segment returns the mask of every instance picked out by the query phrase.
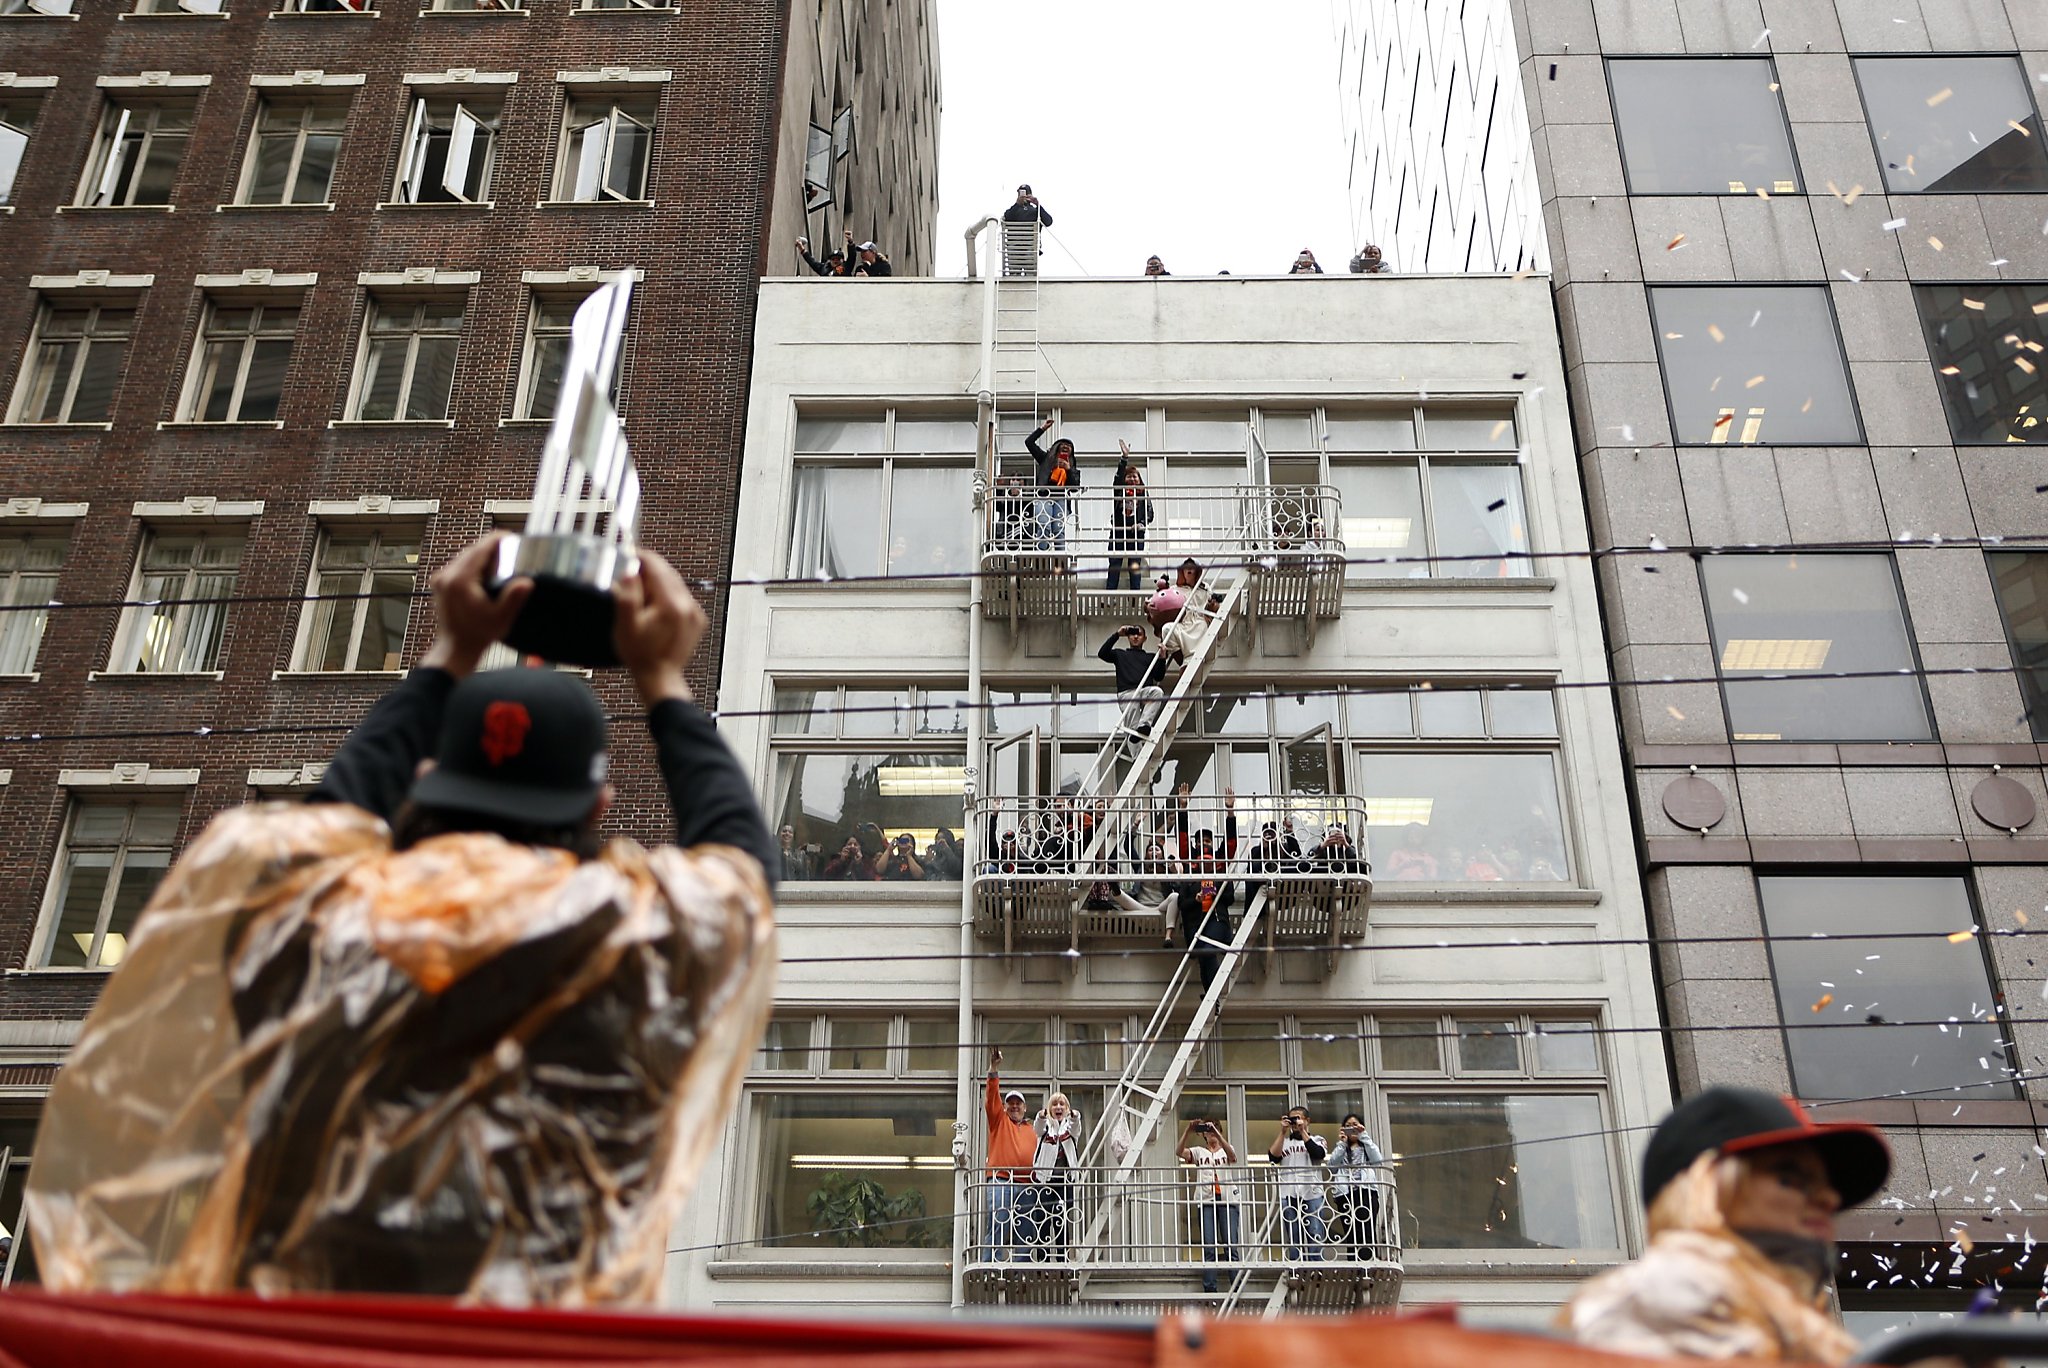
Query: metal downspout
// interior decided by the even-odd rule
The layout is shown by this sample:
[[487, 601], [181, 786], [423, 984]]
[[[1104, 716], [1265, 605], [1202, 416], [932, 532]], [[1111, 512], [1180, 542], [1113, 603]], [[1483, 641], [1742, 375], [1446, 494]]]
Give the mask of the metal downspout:
[[[979, 574], [971, 577], [967, 621], [968, 647], [967, 672], [968, 719], [967, 782], [963, 796], [968, 825], [962, 843], [971, 856], [963, 871], [960, 934], [958, 1042], [955, 1137], [955, 1219], [952, 1224], [951, 1304], [956, 1310], [964, 1305], [964, 1267], [973, 1232], [969, 1229], [968, 1177], [974, 1170], [972, 1119], [976, 1108], [973, 981], [974, 967], [974, 856], [981, 834], [972, 829], [972, 814], [978, 793], [985, 722], [981, 676], [983, 581]], [[993, 386], [997, 278], [996, 236], [987, 238], [988, 264], [984, 289], [982, 353], [977, 400], [978, 463], [971, 485], [977, 558], [982, 541], [983, 511], [997, 462]], [[973, 277], [975, 237], [995, 219], [989, 216], [967, 231], [969, 275]]]

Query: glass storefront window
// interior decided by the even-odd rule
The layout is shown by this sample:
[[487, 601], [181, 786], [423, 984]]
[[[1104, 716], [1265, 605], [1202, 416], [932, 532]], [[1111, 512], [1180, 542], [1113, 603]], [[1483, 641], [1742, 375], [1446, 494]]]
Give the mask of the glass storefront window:
[[765, 1249], [945, 1249], [950, 1246], [954, 1187], [950, 1149], [955, 1109], [952, 1088], [898, 1094], [861, 1091], [757, 1094], [754, 1101], [759, 1177], [758, 1237]]
[[1615, 1249], [1619, 1244], [1609, 1154], [1599, 1098], [1589, 1095], [1547, 1094], [1440, 1095], [1395, 1092], [1387, 1098], [1390, 1149], [1397, 1154], [1404, 1246], [1425, 1249]]

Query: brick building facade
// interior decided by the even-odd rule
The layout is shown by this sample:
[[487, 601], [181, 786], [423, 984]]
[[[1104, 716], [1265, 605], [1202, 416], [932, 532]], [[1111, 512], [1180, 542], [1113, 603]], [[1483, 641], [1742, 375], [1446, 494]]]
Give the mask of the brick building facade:
[[[262, 793], [306, 788], [341, 735], [428, 644], [425, 599], [306, 601], [308, 592], [423, 588], [429, 571], [490, 526], [522, 521], [559, 374], [558, 327], [579, 297], [615, 272], [638, 271], [619, 402], [645, 488], [642, 537], [694, 579], [719, 580], [729, 564], [757, 282], [776, 185], [802, 171], [777, 159], [787, 44], [818, 46], [812, 7], [774, 2], [645, 8], [601, 0], [533, 0], [529, 9], [484, 8], [486, 0], [389, 0], [363, 13], [319, 0], [230, 0], [213, 14], [207, 0], [48, 0], [71, 14], [0, 17], [0, 400], [0, 553], [11, 612], [0, 625], [0, 823], [0, 1065], [59, 1060], [156, 871], [218, 811]], [[644, 737], [629, 720], [616, 728], [614, 833], [659, 840], [668, 822]], [[717, 680], [724, 605], [711, 594], [712, 628], [692, 677], [708, 700]], [[601, 698], [629, 719], [637, 710], [624, 681], [597, 678]], [[829, 9], [848, 34], [870, 22], [856, 2]], [[0, 1081], [28, 1113], [40, 1088]]]

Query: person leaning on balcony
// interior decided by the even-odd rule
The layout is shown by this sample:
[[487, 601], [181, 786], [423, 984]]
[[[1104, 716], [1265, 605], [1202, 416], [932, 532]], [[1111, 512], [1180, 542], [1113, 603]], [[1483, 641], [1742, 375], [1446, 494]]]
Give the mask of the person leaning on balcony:
[[1280, 1170], [1276, 1183], [1281, 1205], [1281, 1222], [1287, 1260], [1322, 1261], [1325, 1236], [1323, 1167], [1329, 1147], [1322, 1137], [1309, 1132], [1310, 1116], [1305, 1108], [1295, 1106], [1286, 1113], [1267, 1154]]
[[848, 274], [857, 277], [888, 277], [893, 275], [893, 267], [886, 257], [880, 253], [877, 243], [872, 240], [854, 244], [852, 231], [848, 229], [845, 233], [846, 245], [844, 249], [848, 266]]
[[1213, 830], [1205, 827], [1190, 833], [1188, 813], [1189, 786], [1183, 782], [1174, 793], [1173, 806], [1179, 852], [1184, 872], [1173, 891], [1188, 953], [1193, 956], [1206, 992], [1220, 970], [1223, 952], [1214, 943], [1228, 943], [1233, 937], [1231, 910], [1233, 887], [1227, 876], [1229, 866], [1235, 859], [1239, 838], [1236, 819], [1234, 788], [1224, 789], [1225, 829], [1223, 849], [1218, 851]]
[[1026, 1097], [1020, 1090], [1001, 1091], [998, 1072], [1002, 1059], [1001, 1049], [992, 1051], [985, 1092], [985, 1110], [988, 1122], [986, 1202], [987, 1222], [986, 1242], [990, 1261], [1005, 1262], [1023, 1245], [1023, 1231], [1019, 1229], [1020, 1197], [1031, 1182], [1034, 1157], [1038, 1147], [1038, 1132], [1025, 1121]]
[[1154, 521], [1154, 510], [1145, 488], [1141, 468], [1132, 462], [1128, 442], [1120, 443], [1122, 455], [1116, 471], [1110, 514], [1109, 566], [1106, 588], [1114, 592], [1119, 586], [1119, 577], [1126, 577], [1129, 590], [1139, 590], [1148, 525]]
[[[1048, 452], [1039, 445], [1039, 438], [1053, 427], [1053, 419], [1049, 417], [1025, 437], [1025, 444], [1036, 465], [1036, 484], [1032, 508], [1032, 521], [1038, 551], [1064, 550], [1066, 546], [1065, 518], [1068, 492], [1080, 489], [1082, 483], [1072, 440], [1057, 438]], [[1055, 565], [1054, 573], [1065, 573], [1065, 565]]]
[[1339, 1249], [1356, 1259], [1370, 1259], [1378, 1243], [1379, 1190], [1376, 1185], [1386, 1158], [1366, 1131], [1363, 1120], [1356, 1112], [1344, 1115], [1338, 1139], [1328, 1158], [1331, 1177], [1330, 1207], [1333, 1238]]
[[1164, 655], [1146, 649], [1144, 628], [1126, 624], [1112, 632], [1098, 650], [1098, 659], [1113, 667], [1118, 700], [1125, 705], [1122, 726], [1143, 736], [1149, 735], [1164, 706], [1167, 665]]
[[1240, 1163], [1240, 1156], [1216, 1122], [1196, 1117], [1185, 1125], [1177, 1150], [1179, 1160], [1200, 1170], [1195, 1180], [1195, 1197], [1203, 1255], [1202, 1291], [1211, 1295], [1218, 1291], [1218, 1273], [1238, 1259], [1241, 1240], [1241, 1189], [1232, 1178], [1232, 1167]]
[[1079, 1166], [1081, 1131], [1079, 1118], [1064, 1092], [1053, 1092], [1034, 1120], [1033, 1183], [1019, 1207], [1019, 1239], [1030, 1244], [1034, 1261], [1061, 1261], [1067, 1258], [1075, 1206], [1073, 1190], [1074, 1172]]
[[1655, 1129], [1643, 1159], [1642, 1190], [1648, 1205], [1649, 1246], [1640, 1258], [1585, 1283], [1557, 1318], [1581, 1344], [1627, 1354], [1697, 1358], [1745, 1358], [1837, 1364], [1847, 1362], [1858, 1346], [1827, 1310], [1836, 1212], [1872, 1197], [1885, 1183], [1891, 1168], [1889, 1147], [1877, 1127], [1853, 1122], [1814, 1122], [1794, 1100], [1746, 1088], [1716, 1086], [1681, 1103]]

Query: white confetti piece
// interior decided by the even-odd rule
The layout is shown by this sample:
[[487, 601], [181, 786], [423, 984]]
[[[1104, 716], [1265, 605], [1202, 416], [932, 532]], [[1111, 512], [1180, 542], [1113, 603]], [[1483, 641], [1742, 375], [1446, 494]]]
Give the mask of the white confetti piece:
[[1891, 232], [1901, 229], [1906, 226], [1907, 221], [1904, 217], [1887, 221], [1881, 226], [1884, 231]]

